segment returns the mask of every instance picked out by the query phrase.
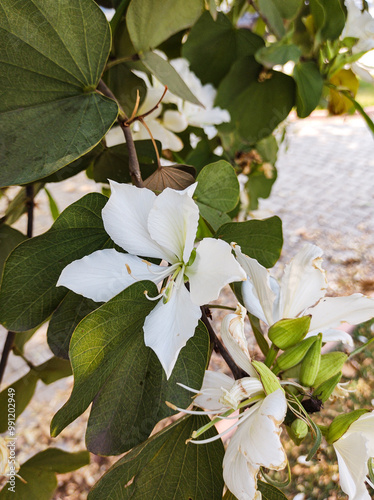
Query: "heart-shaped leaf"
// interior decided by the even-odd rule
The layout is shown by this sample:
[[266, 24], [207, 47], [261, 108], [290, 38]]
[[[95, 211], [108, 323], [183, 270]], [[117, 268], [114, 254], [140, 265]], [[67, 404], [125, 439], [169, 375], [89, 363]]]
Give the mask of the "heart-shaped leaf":
[[105, 134], [116, 118], [118, 111], [117, 103], [95, 91], [110, 50], [110, 29], [102, 10], [91, 0], [57, 0], [51, 3], [40, 0], [16, 3], [12, 0], [3, 0], [0, 7], [0, 46], [5, 48], [0, 57], [0, 81], [2, 91], [0, 95], [0, 135], [1, 139], [0, 174], [0, 186], [28, 183], [47, 176], [73, 161], [94, 147]]

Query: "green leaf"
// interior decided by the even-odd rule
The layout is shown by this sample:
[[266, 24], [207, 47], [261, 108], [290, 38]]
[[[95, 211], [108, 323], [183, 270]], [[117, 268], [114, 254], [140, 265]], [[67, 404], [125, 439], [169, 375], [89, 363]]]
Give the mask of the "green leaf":
[[42, 364], [35, 367], [35, 371], [40, 380], [42, 380], [44, 384], [48, 385], [56, 381], [69, 376], [72, 375], [72, 371], [70, 362], [56, 357], [52, 357]]
[[267, 20], [267, 25], [270, 31], [274, 33], [277, 38], [282, 38], [286, 33], [282, 17], [277, 5], [279, 2], [279, 0], [258, 0], [258, 5], [260, 11]]
[[275, 43], [271, 45], [260, 49], [256, 52], [255, 57], [258, 62], [268, 68], [271, 68], [276, 65], [283, 65], [290, 61], [296, 62], [300, 59], [301, 51], [299, 47], [293, 44], [287, 45]]
[[81, 258], [96, 250], [113, 245], [104, 229], [101, 215], [101, 211], [107, 200], [106, 196], [96, 193], [87, 195], [70, 206], [60, 215], [49, 231], [42, 235], [22, 243], [12, 252], [5, 265], [0, 295], [0, 321], [7, 329], [15, 331], [23, 331], [31, 329], [43, 322], [57, 307], [67, 293], [67, 289], [63, 287], [56, 287], [57, 280], [65, 266], [74, 260]]
[[47, 338], [48, 344], [52, 352], [58, 357], [65, 359], [69, 359], [69, 346], [71, 337], [76, 327], [81, 320], [91, 312], [99, 307], [99, 304], [89, 299], [69, 291], [54, 312], [49, 323], [47, 334]]
[[202, 0], [190, 0], [186, 2], [183, 0], [164, 0], [161, 2], [158, 0], [132, 0], [128, 9], [126, 18], [129, 34], [136, 51], [145, 51], [156, 48], [160, 44], [174, 34], [193, 25], [201, 14], [203, 9], [203, 4]]
[[121, 63], [109, 68], [104, 74], [103, 79], [116, 97], [128, 116], [131, 116], [135, 106], [137, 95], [137, 90], [139, 91], [140, 105], [143, 101], [147, 92], [145, 81], [141, 78], [135, 75], [125, 63]]
[[60, 214], [60, 212], [56, 202], [49, 190], [45, 187], [44, 186], [44, 190], [47, 195], [49, 203], [50, 210], [52, 217], [54, 221], [57, 219]]
[[22, 465], [18, 473], [25, 482], [15, 477], [14, 492], [8, 490], [9, 483], [4, 487], [0, 493], [0, 500], [50, 500], [57, 486], [56, 473], [66, 473], [81, 468], [89, 463], [89, 453], [85, 451], [70, 453], [64, 451], [56, 448], [49, 448], [35, 455]]
[[[38, 379], [37, 375], [34, 371], [30, 370], [27, 374], [22, 377], [0, 392], [0, 407], [4, 409], [8, 407], [8, 388], [13, 388], [15, 391], [15, 418], [16, 420], [25, 409], [32, 398], [35, 390]], [[6, 432], [8, 428], [8, 415], [6, 411], [2, 411], [0, 414], [0, 433]]]
[[[126, 144], [120, 144], [115, 146], [107, 148], [102, 147], [91, 163], [90, 169], [87, 174], [97, 182], [108, 183], [108, 179], [123, 183], [127, 183], [131, 182], [131, 177], [129, 171], [129, 158], [128, 149]], [[142, 174], [143, 180], [150, 176], [154, 172], [157, 167], [157, 159], [153, 145], [151, 140], [142, 140], [134, 142]], [[161, 155], [161, 143], [156, 141], [159, 153]]]
[[282, 73], [269, 70], [265, 74], [260, 74], [260, 65], [250, 56], [241, 59], [234, 63], [229, 73], [222, 81], [219, 87], [215, 104], [229, 111], [232, 123], [219, 125], [217, 129], [223, 133], [227, 133], [236, 130], [242, 139], [248, 143], [252, 144], [270, 135], [277, 125], [287, 117], [295, 102], [295, 84], [292, 78]]
[[340, 0], [310, 0], [310, 9], [313, 16], [314, 24], [323, 40], [334, 40], [339, 37], [344, 27], [346, 19]]
[[95, 91], [110, 50], [110, 29], [104, 15], [96, 4], [90, 0], [57, 0], [51, 3], [40, 0], [15, 4], [13, 0], [3, 0], [0, 9], [0, 45], [7, 48], [2, 52], [0, 67], [2, 93], [0, 97], [0, 135], [2, 144], [6, 146], [0, 158], [0, 186], [28, 183], [43, 178], [75, 160], [93, 148], [105, 134], [116, 118], [118, 111], [117, 103]]
[[276, 7], [280, 14], [284, 19], [290, 19], [294, 18], [303, 5], [303, 0], [272, 0], [272, 2]]
[[99, 454], [117, 454], [125, 452], [146, 439], [159, 420], [174, 413], [165, 405], [166, 399], [181, 407], [187, 407], [191, 402], [191, 394], [176, 384], [180, 382], [197, 389], [201, 387], [209, 351], [209, 339], [205, 328], [201, 323], [194, 336], [182, 350], [172, 374], [168, 382], [156, 354], [144, 344], [143, 322], [156, 303], [146, 299], [144, 293], [146, 289], [152, 296], [157, 294], [157, 287], [151, 282], [138, 282], [122, 292], [81, 321], [73, 334], [70, 345], [70, 357], [73, 368], [75, 382], [73, 391], [68, 401], [53, 418], [50, 432], [55, 436], [83, 412], [93, 400], [87, 431], [86, 440], [88, 449]]
[[[269, 197], [272, 189], [272, 187], [277, 178], [277, 170], [274, 166], [265, 173], [265, 169], [264, 169], [262, 164], [258, 166], [254, 166], [248, 176], [248, 180], [244, 187], [247, 192], [249, 197], [249, 210], [257, 210], [259, 202], [259, 197], [264, 199]], [[269, 176], [269, 172], [271, 173], [271, 177]]]
[[192, 149], [186, 158], [186, 164], [192, 165], [196, 168], [197, 172], [201, 171], [203, 167], [209, 164], [220, 160], [220, 157], [213, 153], [214, 148], [209, 141], [204, 139], [199, 141], [195, 149]]
[[297, 113], [300, 118], [306, 118], [318, 105], [322, 96], [323, 84], [323, 79], [316, 64], [310, 60], [306, 62], [301, 62], [295, 65], [293, 74], [296, 84], [296, 101]]
[[217, 230], [215, 237], [220, 238], [229, 243], [236, 242], [241, 248], [243, 253], [255, 259], [261, 264], [266, 267], [272, 267], [279, 258], [283, 244], [282, 227], [282, 221], [276, 216], [263, 220], [251, 220], [243, 222], [225, 224]]
[[284, 493], [274, 486], [259, 480], [258, 483], [258, 490], [261, 492], [262, 496], [262, 500], [287, 500], [287, 498]]
[[182, 49], [182, 55], [189, 60], [191, 69], [199, 78], [203, 84], [210, 83], [217, 87], [226, 74], [228, 73], [233, 63], [238, 59], [245, 56], [252, 55], [261, 47], [264, 45], [262, 38], [247, 29], [238, 29], [234, 27], [226, 15], [222, 13], [218, 13], [217, 20], [213, 20], [209, 12], [204, 12], [192, 28], [187, 40]]
[[[172, 499], [185, 500], [189, 499], [198, 500], [222, 500], [223, 481], [222, 474], [222, 462], [224, 454], [224, 448], [220, 440], [204, 445], [188, 444], [184, 442], [190, 438], [193, 431], [209, 422], [208, 416], [189, 416], [179, 420], [134, 449], [117, 462], [101, 479], [89, 493], [88, 500], [115, 500]], [[213, 426], [204, 436], [209, 437], [217, 435]]]
[[202, 217], [216, 230], [224, 223], [230, 221], [230, 217], [224, 215], [235, 208], [239, 200], [239, 191], [240, 193], [239, 183], [233, 167], [227, 161], [221, 160], [205, 166], [201, 171], [196, 179], [198, 183], [194, 196], [194, 198], [198, 205]]
[[25, 235], [19, 231], [5, 224], [0, 226], [0, 280], [2, 275], [5, 262], [7, 258], [12, 251], [18, 244], [27, 239]]
[[363, 415], [370, 411], [366, 409], [359, 409], [350, 412], [341, 414], [334, 418], [328, 429], [328, 432], [326, 437], [327, 443], [331, 444], [343, 436], [347, 431], [351, 425]]
[[156, 53], [149, 51], [141, 55], [141, 60], [145, 66], [163, 85], [167, 86], [170, 91], [177, 96], [194, 104], [202, 106], [200, 102], [194, 95], [171, 64]]

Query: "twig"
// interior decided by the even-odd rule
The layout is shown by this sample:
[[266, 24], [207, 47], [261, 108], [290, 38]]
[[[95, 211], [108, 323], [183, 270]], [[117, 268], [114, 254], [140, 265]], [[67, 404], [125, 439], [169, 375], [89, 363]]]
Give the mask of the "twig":
[[[27, 217], [27, 236], [31, 239], [33, 231], [34, 211], [34, 185], [30, 184], [26, 186], [26, 195]], [[16, 333], [12, 331], [8, 331], [0, 361], [0, 384], [1, 384], [7, 363], [10, 351], [11, 351], [14, 343]]]
[[276, 32], [270, 23], [268, 19], [260, 10], [255, 3], [255, 1], [253, 0], [247, 0], [250, 6], [252, 6], [259, 16], [263, 21], [268, 28], [270, 33], [274, 35], [277, 39], [279, 38]]
[[237, 380], [244, 377], [249, 375], [243, 370], [237, 366], [233, 359], [215, 333], [206, 313], [205, 307], [201, 307], [202, 315], [201, 319], [207, 328], [210, 338], [212, 344], [215, 351], [220, 354], [225, 361], [229, 367], [235, 379]]
[[118, 119], [119, 125], [120, 125], [125, 137], [128, 150], [129, 158], [129, 172], [133, 182], [135, 186], [139, 187], [143, 187], [143, 181], [141, 175], [140, 167], [134, 143], [131, 132], [127, 124], [128, 118], [125, 112], [120, 104], [117, 99], [112, 92], [102, 80], [100, 80], [97, 89], [104, 95], [112, 99], [116, 102], [118, 106], [120, 111]]

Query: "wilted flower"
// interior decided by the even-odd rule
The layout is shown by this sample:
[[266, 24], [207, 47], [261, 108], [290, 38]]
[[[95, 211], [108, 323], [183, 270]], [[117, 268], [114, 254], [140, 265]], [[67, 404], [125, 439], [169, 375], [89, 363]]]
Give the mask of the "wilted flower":
[[[105, 229], [114, 242], [129, 253], [122, 253], [112, 249], [99, 250], [68, 265], [61, 273], [57, 286], [64, 286], [79, 294], [99, 302], [109, 300], [136, 281], [150, 280], [157, 284], [167, 278], [167, 283], [158, 297], [151, 300], [161, 299], [145, 320], [144, 326], [145, 344], [155, 351], [168, 377], [172, 371], [180, 350], [193, 335], [201, 315], [200, 306], [216, 299], [222, 287], [231, 282], [246, 279], [245, 274], [231, 252], [231, 247], [224, 241], [212, 238], [204, 238], [195, 250], [194, 246], [200, 211], [192, 198], [197, 182], [182, 192], [167, 188], [158, 196], [148, 189], [110, 181], [112, 194], [102, 213]], [[171, 265], [167, 266], [152, 264], [137, 255], [164, 260]], [[190, 291], [183, 285], [188, 279], [190, 286]]]
[[311, 244], [305, 245], [296, 255], [286, 267], [282, 278], [280, 282], [270, 275], [269, 271], [255, 260], [243, 254], [239, 246], [234, 244], [234, 248], [238, 261], [246, 272], [248, 279], [243, 283], [242, 290], [244, 304], [250, 312], [270, 326], [284, 318], [294, 318], [305, 315], [311, 315], [310, 329], [305, 338], [323, 332], [323, 342], [332, 341], [339, 341], [353, 346], [352, 337], [347, 333], [336, 328], [340, 323], [345, 322], [356, 324], [363, 322], [374, 316], [374, 300], [357, 293], [347, 297], [324, 297], [326, 292], [327, 284], [324, 271], [321, 266], [323, 251], [318, 247]]

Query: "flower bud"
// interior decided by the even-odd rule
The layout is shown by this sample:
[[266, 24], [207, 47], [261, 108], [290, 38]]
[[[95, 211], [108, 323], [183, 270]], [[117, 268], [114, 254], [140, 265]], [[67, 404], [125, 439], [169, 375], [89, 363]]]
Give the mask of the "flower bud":
[[270, 340], [280, 349], [285, 350], [295, 345], [303, 340], [309, 329], [311, 319], [310, 315], [294, 319], [282, 319], [270, 327], [268, 334]]
[[324, 403], [326, 402], [333, 392], [336, 386], [339, 382], [341, 378], [342, 374], [342, 372], [338, 372], [338, 373], [318, 386], [315, 390], [313, 395], [319, 399]]
[[296, 345], [288, 349], [278, 357], [275, 365], [274, 372], [277, 373], [291, 368], [301, 362], [304, 357], [313, 343], [318, 339], [314, 336], [309, 338], [305, 339]]
[[292, 422], [291, 426], [287, 429], [289, 434], [291, 438], [295, 443], [297, 445], [299, 445], [303, 439], [307, 436], [308, 432], [308, 426], [305, 421], [304, 421], [300, 419], [297, 419]]
[[329, 379], [337, 374], [341, 371], [344, 364], [348, 357], [345, 353], [341, 352], [330, 352], [332, 353], [322, 354], [321, 359], [319, 370], [316, 378], [314, 384], [315, 387], [317, 387]]
[[299, 380], [303, 386], [311, 387], [314, 383], [316, 379], [319, 370], [321, 358], [322, 337], [322, 333], [319, 333], [315, 342], [312, 344], [304, 358], [301, 365]]
[[264, 389], [265, 394], [267, 395], [278, 390], [281, 386], [279, 381], [275, 374], [263, 363], [258, 361], [252, 361], [252, 364], [258, 374]]
[[330, 425], [328, 431], [326, 438], [328, 443], [331, 444], [336, 441], [345, 434], [349, 427], [354, 422], [364, 414], [370, 411], [365, 409], [361, 409], [359, 410], [355, 410], [349, 413], [338, 415], [333, 421]]

